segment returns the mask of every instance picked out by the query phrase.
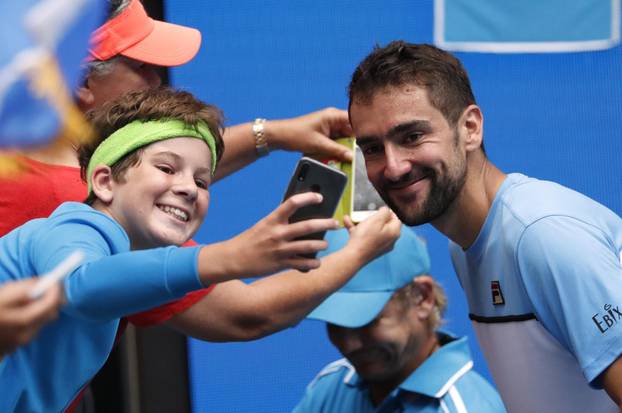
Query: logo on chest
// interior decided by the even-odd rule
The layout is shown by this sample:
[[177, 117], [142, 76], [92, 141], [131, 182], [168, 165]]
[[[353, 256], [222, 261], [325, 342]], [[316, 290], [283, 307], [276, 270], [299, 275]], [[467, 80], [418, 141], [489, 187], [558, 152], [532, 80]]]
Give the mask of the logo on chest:
[[592, 320], [596, 325], [600, 332], [603, 334], [610, 328], [617, 324], [622, 318], [622, 313], [619, 308], [619, 306], [614, 306], [610, 304], [605, 304], [603, 308], [604, 312], [595, 314], [592, 318]]
[[505, 302], [503, 294], [501, 289], [500, 282], [497, 280], [493, 280], [495, 281], [491, 281], [491, 285], [492, 301], [493, 305], [501, 305], [505, 304]]

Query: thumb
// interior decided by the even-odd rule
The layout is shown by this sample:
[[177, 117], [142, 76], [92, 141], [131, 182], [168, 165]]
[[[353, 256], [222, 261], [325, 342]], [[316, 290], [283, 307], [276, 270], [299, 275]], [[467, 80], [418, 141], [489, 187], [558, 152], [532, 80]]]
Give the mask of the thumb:
[[344, 215], [343, 220], [345, 228], [350, 232], [355, 228], [355, 225], [351, 219], [349, 215]]

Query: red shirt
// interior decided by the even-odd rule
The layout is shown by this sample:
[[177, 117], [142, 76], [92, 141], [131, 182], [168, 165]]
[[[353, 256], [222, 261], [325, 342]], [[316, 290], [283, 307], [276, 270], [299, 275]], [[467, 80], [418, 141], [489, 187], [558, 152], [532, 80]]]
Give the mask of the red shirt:
[[0, 237], [32, 219], [48, 217], [58, 206], [64, 202], [70, 201], [83, 202], [86, 198], [86, 185], [80, 180], [79, 168], [44, 164], [21, 156], [25, 171], [13, 177], [0, 177]]

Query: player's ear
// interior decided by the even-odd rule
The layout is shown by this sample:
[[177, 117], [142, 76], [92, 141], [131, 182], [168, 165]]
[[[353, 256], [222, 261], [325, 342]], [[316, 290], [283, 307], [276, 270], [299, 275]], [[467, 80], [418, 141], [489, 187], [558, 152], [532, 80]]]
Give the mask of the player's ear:
[[114, 192], [114, 179], [112, 175], [112, 171], [110, 167], [106, 165], [98, 165], [93, 171], [91, 177], [92, 190], [98, 199], [106, 204], [112, 203]]
[[466, 151], [469, 152], [480, 149], [481, 147], [483, 136], [483, 116], [480, 108], [476, 105], [469, 105], [464, 111], [458, 122], [458, 126], [461, 130]]

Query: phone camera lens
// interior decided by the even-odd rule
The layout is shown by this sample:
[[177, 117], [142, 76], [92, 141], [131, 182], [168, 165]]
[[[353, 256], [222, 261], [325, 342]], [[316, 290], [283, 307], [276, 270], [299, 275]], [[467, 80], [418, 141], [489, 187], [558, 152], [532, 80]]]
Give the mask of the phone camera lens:
[[300, 169], [297, 179], [301, 182], [305, 180], [306, 175], [309, 168], [309, 165], [307, 164], [303, 164]]

